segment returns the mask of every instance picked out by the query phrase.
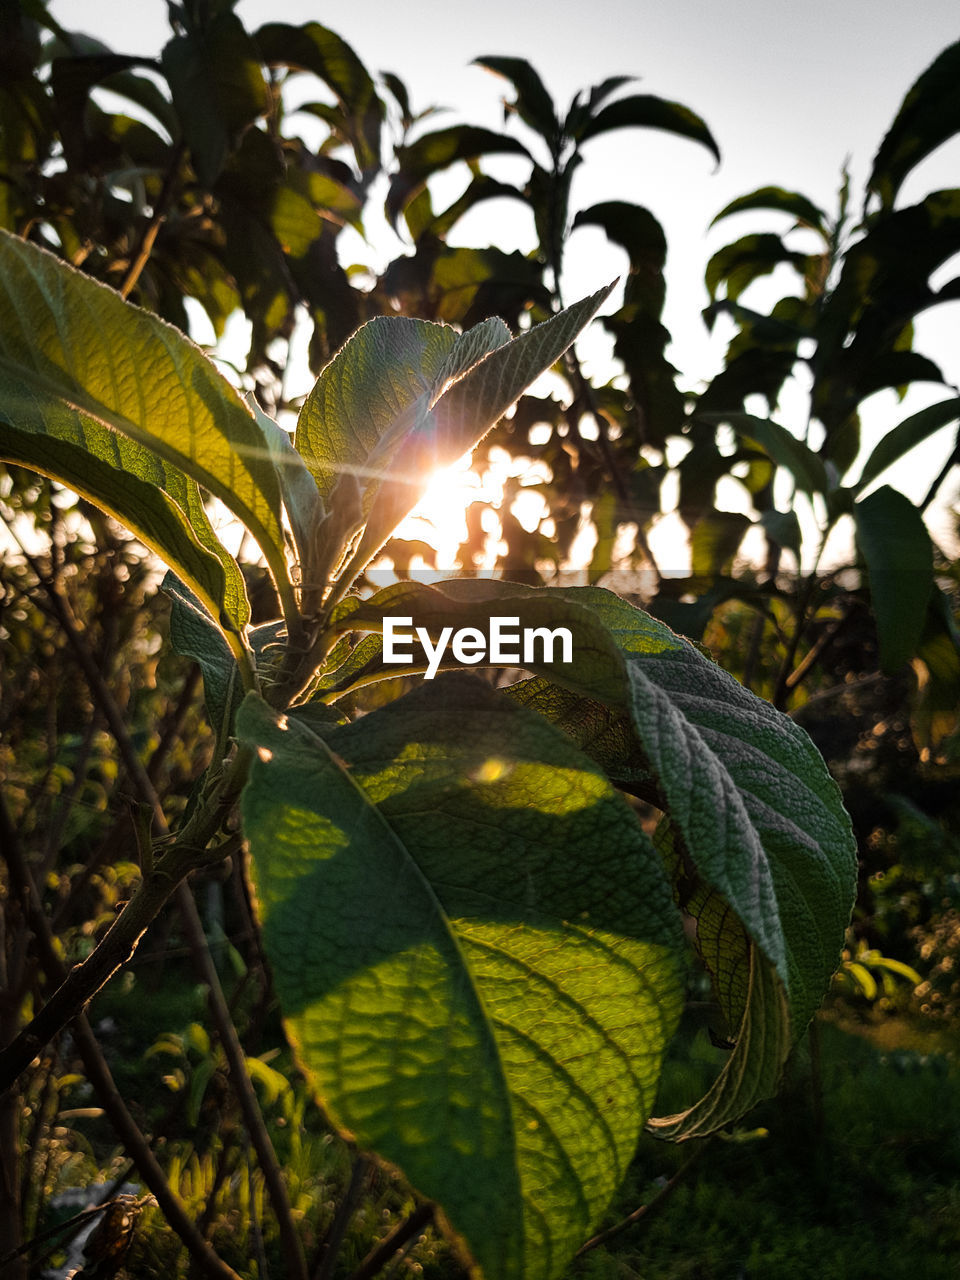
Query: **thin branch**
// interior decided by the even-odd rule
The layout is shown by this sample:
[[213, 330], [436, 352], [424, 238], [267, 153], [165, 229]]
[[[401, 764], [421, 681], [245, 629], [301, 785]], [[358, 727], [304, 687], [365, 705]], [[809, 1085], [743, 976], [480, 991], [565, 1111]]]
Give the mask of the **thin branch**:
[[368, 1185], [373, 1166], [369, 1158], [360, 1153], [353, 1164], [350, 1181], [330, 1226], [320, 1246], [316, 1267], [313, 1273], [313, 1280], [330, 1280], [349, 1223]]
[[[191, 1221], [182, 1202], [169, 1185], [166, 1176], [117, 1089], [99, 1044], [85, 1015], [79, 1012], [72, 1022], [74, 1040], [86, 1074], [113, 1126], [166, 1219], [205, 1274], [217, 1280], [240, 1280], [236, 1272], [219, 1258]], [[12, 890], [18, 898], [36, 940], [41, 962], [49, 980], [61, 983], [61, 991], [69, 979], [59, 955], [33, 879], [5, 804], [0, 793], [0, 829]]]
[[575, 1256], [579, 1257], [606, 1243], [642, 1220], [648, 1220], [661, 1211], [678, 1186], [687, 1178], [710, 1144], [709, 1138], [698, 1147], [651, 1201], [640, 1206], [618, 1223], [593, 1237], [580, 1247]]
[[135, 286], [151, 254], [157, 235], [172, 202], [176, 182], [185, 152], [185, 145], [182, 141], [175, 149], [166, 173], [163, 184], [151, 216], [119, 290], [121, 297], [127, 299]]
[[[194, 961], [207, 987], [211, 1013], [227, 1058], [231, 1080], [266, 1183], [268, 1193], [276, 1215], [287, 1268], [287, 1280], [307, 1280], [307, 1269], [302, 1246], [293, 1224], [292, 1212], [282, 1175], [246, 1066], [243, 1052], [209, 950], [192, 895], [182, 876], [176, 887], [177, 901]], [[55, 586], [44, 577], [42, 581], [90, 686], [91, 694], [110, 728], [125, 766], [142, 802], [153, 811], [155, 825], [163, 835], [167, 833], [166, 821], [158, 794], [135, 748], [121, 711], [98, 667], [65, 599]], [[142, 883], [148, 883], [156, 877], [147, 875]]]
[[266, 1189], [276, 1217], [286, 1268], [286, 1280], [307, 1280], [308, 1274], [301, 1241], [295, 1229], [292, 1212], [283, 1175], [259, 1106], [233, 1019], [230, 1014], [193, 897], [186, 882], [181, 882], [176, 891], [176, 900], [196, 968], [207, 989], [208, 1002], [214, 1024], [227, 1060], [231, 1085], [240, 1106], [242, 1116], [264, 1178]]

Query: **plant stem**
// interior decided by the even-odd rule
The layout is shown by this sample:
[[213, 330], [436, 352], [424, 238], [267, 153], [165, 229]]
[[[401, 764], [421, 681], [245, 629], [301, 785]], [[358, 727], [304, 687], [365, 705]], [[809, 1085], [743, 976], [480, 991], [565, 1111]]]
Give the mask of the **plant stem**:
[[149, 221], [141, 237], [137, 251], [131, 261], [119, 291], [122, 298], [127, 299], [134, 288], [150, 256], [161, 225], [165, 219], [173, 198], [176, 181], [185, 152], [185, 145], [182, 141], [175, 148], [160, 191]]
[[206, 939], [194, 899], [185, 881], [181, 881], [176, 892], [177, 904], [183, 920], [185, 935], [200, 977], [207, 988], [210, 1012], [227, 1060], [231, 1084], [240, 1106], [242, 1116], [264, 1178], [266, 1187], [277, 1221], [286, 1269], [286, 1280], [307, 1280], [308, 1274], [302, 1246], [294, 1225], [291, 1207], [280, 1167], [262, 1115], [246, 1065], [245, 1058]]
[[618, 1223], [593, 1237], [580, 1247], [575, 1256], [580, 1256], [608, 1242], [641, 1220], [648, 1220], [656, 1213], [660, 1212], [675, 1190], [688, 1176], [710, 1144], [710, 1139], [701, 1143], [680, 1168], [651, 1201], [638, 1207]]
[[[97, 1040], [85, 1015], [79, 1011], [72, 1022], [74, 1040], [86, 1074], [113, 1126], [166, 1219], [205, 1274], [217, 1280], [240, 1280], [236, 1273], [219, 1258], [191, 1221], [182, 1202], [169, 1186], [164, 1172], [119, 1094]], [[59, 956], [31, 874], [5, 805], [0, 794], [0, 829], [13, 892], [20, 901], [24, 914], [36, 940], [42, 966], [49, 980], [61, 982], [57, 995], [68, 985], [69, 977]]]
[[361, 1153], [354, 1162], [348, 1187], [338, 1207], [332, 1223], [320, 1247], [316, 1268], [313, 1273], [313, 1280], [330, 1280], [349, 1222], [367, 1187], [373, 1166], [370, 1160]]

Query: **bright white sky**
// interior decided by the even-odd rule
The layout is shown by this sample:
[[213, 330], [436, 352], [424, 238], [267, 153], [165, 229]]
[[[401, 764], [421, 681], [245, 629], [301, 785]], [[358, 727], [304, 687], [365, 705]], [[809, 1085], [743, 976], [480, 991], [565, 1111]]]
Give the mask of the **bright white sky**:
[[[371, 71], [392, 70], [407, 83], [415, 110], [437, 103], [452, 109], [427, 127], [464, 120], [500, 129], [503, 82], [469, 63], [480, 54], [520, 55], [534, 63], [562, 111], [578, 89], [619, 73], [643, 78], [637, 89], [684, 102], [705, 118], [724, 156], [718, 171], [705, 148], [651, 131], [624, 130], [590, 141], [574, 192], [574, 209], [613, 197], [648, 205], [666, 226], [669, 253], [666, 322], [675, 339], [671, 357], [692, 388], [718, 369], [723, 343], [709, 340], [699, 314], [706, 301], [702, 270], [712, 250], [753, 229], [787, 229], [785, 217], [742, 214], [709, 231], [710, 219], [731, 199], [768, 183], [799, 190], [832, 213], [844, 158], [850, 157], [854, 193], [861, 191], [875, 150], [911, 83], [944, 47], [960, 37], [960, 15], [955, 0], [807, 0], [802, 6], [790, 0], [654, 0], [485, 0], [472, 6], [443, 0], [358, 0], [326, 9], [314, 0], [240, 0], [236, 10], [250, 29], [265, 21], [324, 21], [349, 42]], [[52, 11], [64, 25], [98, 35], [119, 52], [156, 54], [169, 33], [164, 0], [53, 0]], [[567, 299], [583, 295], [624, 270], [622, 256], [591, 228], [572, 237], [564, 284]], [[526, 249], [532, 247], [532, 226], [518, 205], [497, 202], [473, 212], [460, 226], [458, 240]], [[948, 382], [960, 383], [960, 304], [951, 304], [918, 325], [918, 347], [940, 363]], [[920, 166], [904, 186], [899, 202], [912, 203], [934, 188], [960, 185], [960, 140], [954, 139]], [[950, 429], [903, 463], [893, 482], [916, 499], [924, 492], [945, 454]], [[899, 406], [891, 395], [876, 397], [865, 432], [874, 440], [913, 410], [945, 397], [945, 389], [926, 385]], [[381, 267], [400, 247], [377, 238], [365, 258]], [[581, 349], [587, 359], [602, 360], [606, 349], [599, 337]], [[790, 425], [788, 404], [780, 418]], [[931, 521], [940, 533], [942, 516]]]

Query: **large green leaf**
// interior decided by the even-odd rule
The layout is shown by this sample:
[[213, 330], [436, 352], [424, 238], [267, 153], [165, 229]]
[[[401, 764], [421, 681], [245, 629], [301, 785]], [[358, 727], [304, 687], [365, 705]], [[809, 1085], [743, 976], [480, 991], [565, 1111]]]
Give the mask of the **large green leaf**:
[[579, 141], [584, 142], [590, 138], [617, 128], [630, 127], [642, 127], [663, 130], [698, 142], [707, 148], [719, 164], [720, 151], [712, 134], [703, 119], [684, 105], [651, 95], [632, 95], [615, 101], [600, 109], [586, 124], [580, 134]]
[[946, 48], [923, 73], [909, 90], [875, 157], [868, 187], [879, 195], [884, 208], [891, 208], [904, 179], [919, 162], [960, 130], [960, 41]]
[[315, 477], [322, 499], [327, 500], [345, 471], [357, 476], [362, 488], [386, 478], [391, 456], [407, 431], [424, 418], [438, 390], [441, 372], [459, 337], [452, 327], [406, 317], [377, 317], [356, 332], [323, 371], [304, 402], [298, 420], [294, 444]]
[[[540, 647], [521, 665], [540, 673], [526, 704], [555, 721], [618, 782], [654, 801], [667, 814], [683, 850], [686, 876], [722, 898], [783, 984], [791, 1027], [769, 1027], [754, 1043], [766, 1066], [736, 1058], [727, 1067], [752, 1089], [758, 1079], [771, 1080], [765, 1046], [798, 1037], [818, 1005], [838, 960], [854, 894], [856, 861], [851, 829], [836, 788], [811, 740], [791, 720], [748, 691], [664, 625], [609, 592], [596, 588], [538, 590], [500, 582], [460, 581], [433, 588], [413, 583], [396, 584], [366, 601], [345, 601], [334, 618], [337, 629], [381, 630], [384, 616], [410, 617], [436, 641], [443, 628], [474, 627], [489, 636], [491, 617], [516, 618], [524, 628], [570, 628], [573, 641], [573, 660], [550, 662]], [[368, 638], [361, 668], [348, 676], [358, 682], [382, 675], [425, 668], [385, 665]], [[724, 1084], [724, 1114], [730, 1115], [734, 1097]], [[764, 1021], [779, 1006], [764, 997]], [[766, 977], [758, 973], [758, 996], [769, 989]]]
[[652, 1107], [663, 1050], [677, 1022], [681, 999], [676, 965], [680, 926], [660, 860], [633, 814], [596, 767], [557, 730], [475, 679], [454, 677], [317, 737], [294, 718], [279, 722], [260, 699], [248, 698], [238, 716], [238, 732], [257, 752], [241, 807], [263, 936], [288, 1032], [316, 1093], [335, 1125], [401, 1168], [420, 1193], [437, 1200], [488, 1280], [542, 1280], [558, 1275], [607, 1206], [633, 1155], [640, 1127]]
[[[143, 447], [90, 420], [80, 427], [68, 415], [38, 413], [31, 418], [15, 406], [12, 411], [0, 404], [0, 458], [28, 467], [64, 484], [118, 520], [188, 583], [223, 629], [239, 637], [249, 619], [249, 607], [239, 566], [220, 543], [208, 521], [196, 483]], [[0, 383], [5, 396], [9, 382], [5, 375]]]
[[888, 486], [884, 486], [854, 504], [853, 510], [859, 547], [867, 566], [872, 604], [879, 638], [881, 665], [886, 672], [896, 671], [915, 654], [923, 632], [928, 603], [933, 589], [933, 555], [930, 537], [919, 511], [904, 495]]
[[[447, 388], [431, 408], [427, 420], [405, 434], [401, 447], [394, 456], [394, 476], [380, 490], [371, 509], [358, 552], [358, 560], [363, 563], [377, 552], [393, 529], [420, 498], [433, 471], [451, 465], [475, 445], [520, 396], [525, 389], [561, 357], [610, 294], [613, 283], [491, 351]], [[470, 341], [469, 331], [461, 341]]]
[[[283, 595], [291, 594], [286, 566], [278, 480], [257, 425], [237, 393], [196, 346], [171, 326], [123, 301], [116, 293], [61, 262], [53, 255], [7, 233], [0, 233], [0, 369], [5, 417], [22, 430], [55, 436], [105, 462], [162, 485], [168, 473], [175, 485], [175, 472], [151, 472], [146, 449], [211, 491], [247, 526], [262, 548]], [[108, 441], [116, 432], [147, 448], [129, 451], [120, 441], [110, 450]], [[192, 521], [196, 507], [172, 488], [171, 494]], [[202, 526], [193, 525], [198, 539], [208, 542]]]

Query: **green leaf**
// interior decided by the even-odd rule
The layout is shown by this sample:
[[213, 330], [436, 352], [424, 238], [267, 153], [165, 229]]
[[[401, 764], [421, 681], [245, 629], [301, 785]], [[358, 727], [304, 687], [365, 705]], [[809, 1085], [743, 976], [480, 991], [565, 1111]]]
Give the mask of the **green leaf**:
[[176, 128], [170, 105], [153, 83], [145, 78], [130, 74], [130, 69], [139, 66], [148, 66], [157, 70], [156, 64], [146, 59], [106, 52], [52, 58], [50, 69], [50, 87], [53, 93], [64, 151], [69, 167], [82, 168], [84, 164], [85, 118], [91, 89], [109, 77], [113, 81], [108, 87], [120, 93], [125, 85], [130, 89], [130, 96], [147, 99], [142, 104], [173, 133]]
[[481, 127], [458, 125], [425, 134], [411, 144], [397, 149], [399, 169], [392, 179], [386, 202], [386, 212], [395, 228], [402, 210], [424, 187], [428, 178], [460, 161], [472, 161], [489, 154], [517, 154], [530, 158], [526, 148], [516, 139]]
[[419, 197], [407, 204], [405, 214], [407, 225], [415, 242], [426, 233], [444, 241], [459, 220], [472, 209], [484, 201], [503, 198], [527, 203], [527, 198], [519, 188], [499, 181], [481, 173], [472, 179], [460, 197], [440, 213], [434, 215], [428, 201], [424, 210], [417, 208], [428, 193], [424, 187]]
[[795, 511], [782, 512], [771, 509], [761, 512], [760, 521], [768, 537], [772, 542], [785, 549], [791, 551], [800, 563], [802, 536], [800, 524]]
[[169, 571], [160, 587], [171, 599], [169, 632], [171, 644], [177, 653], [198, 662], [203, 676], [207, 715], [215, 732], [220, 758], [226, 753], [234, 714], [243, 696], [237, 664], [222, 635], [200, 601]]
[[362, 485], [381, 480], [387, 475], [391, 456], [407, 430], [424, 417], [440, 385], [443, 370], [460, 336], [449, 326], [406, 317], [377, 317], [361, 327], [323, 370], [300, 410], [294, 444], [312, 473], [322, 498], [328, 502], [340, 476], [346, 472], [356, 475]]
[[[727, 1063], [705, 1095], [687, 1110], [668, 1116], [650, 1118], [647, 1129], [658, 1138], [679, 1141], [706, 1136], [739, 1119], [756, 1104], [772, 1096], [779, 1087], [784, 1064], [792, 1047], [789, 1016], [782, 986], [773, 967], [754, 945], [745, 950], [748, 981], [747, 1000], [741, 1017], [731, 1025], [737, 1028], [736, 1042]], [[725, 951], [716, 971], [724, 977], [732, 957]], [[729, 921], [732, 916], [718, 898], [717, 912]], [[704, 916], [698, 918], [698, 931], [703, 929]]]
[[[62, 417], [38, 414], [31, 418], [19, 409], [13, 414], [0, 403], [0, 458], [33, 469], [67, 486], [115, 518], [188, 583], [223, 629], [239, 637], [249, 619], [249, 607], [240, 568], [219, 542], [208, 521], [196, 484], [141, 446], [89, 420], [81, 427]], [[0, 364], [0, 385], [5, 396], [10, 384], [9, 377]]]
[[791, 376], [797, 356], [794, 348], [770, 350], [752, 346], [728, 358], [723, 369], [715, 376], [698, 398], [698, 416], [708, 417], [712, 414], [718, 415], [734, 406], [741, 408], [747, 396], [756, 394], [763, 395], [771, 412], [776, 408], [784, 382]]
[[911, 350], [893, 350], [885, 353], [874, 362], [867, 365], [857, 375], [855, 386], [859, 401], [878, 391], [887, 388], [895, 388], [902, 400], [911, 383], [921, 381], [944, 383], [942, 371], [933, 361], [919, 353]]
[[802, 276], [808, 256], [788, 249], [780, 237], [770, 233], [757, 233], [744, 236], [714, 253], [707, 264], [705, 278], [711, 301], [715, 300], [721, 282], [726, 284], [726, 299], [735, 300], [756, 279], [773, 271], [780, 264], [791, 264]]
[[590, 89], [586, 103], [582, 102], [580, 92], [576, 94], [567, 113], [563, 126], [563, 133], [576, 141], [580, 141], [584, 127], [594, 114], [596, 110], [613, 92], [636, 79], [632, 76], [613, 76], [605, 79]]
[[189, 146], [194, 168], [201, 183], [210, 187], [224, 166], [228, 153], [242, 131], [268, 110], [267, 90], [255, 46], [238, 17], [226, 12], [198, 30], [173, 37], [164, 48], [161, 59], [183, 135]]
[[960, 420], [960, 398], [953, 398], [925, 408], [910, 416], [885, 435], [877, 444], [864, 465], [860, 478], [855, 487], [855, 493], [865, 488], [884, 471], [937, 431], [955, 421]]
[[728, 424], [740, 438], [757, 444], [776, 465], [785, 467], [791, 472], [799, 489], [809, 494], [827, 492], [830, 487], [825, 467], [819, 456], [779, 424], [769, 419], [762, 419], [746, 413], [698, 413], [697, 419], [716, 425]]
[[239, 732], [257, 752], [241, 805], [265, 947], [290, 1038], [320, 1101], [336, 1126], [402, 1169], [421, 1194], [437, 1200], [488, 1280], [547, 1280], [558, 1275], [606, 1208], [631, 1159], [642, 1123], [652, 1107], [662, 1053], [677, 1021], [682, 998], [676, 968], [679, 922], [659, 858], [635, 817], [599, 771], [558, 731], [478, 681], [462, 677], [422, 690], [319, 738], [291, 719], [282, 726], [260, 699], [247, 699], [238, 718]]
[[896, 352], [904, 331], [922, 311], [950, 299], [950, 287], [934, 294], [928, 283], [930, 275], [960, 250], [960, 190], [933, 191], [918, 204], [896, 211], [872, 223], [865, 236], [845, 254], [840, 278], [821, 312], [817, 330], [818, 348], [811, 364], [814, 372], [813, 411], [827, 429], [828, 437], [851, 417], [862, 395], [861, 383], [877, 385], [875, 372], [889, 354]]
[[719, 165], [720, 151], [709, 129], [700, 116], [681, 104], [650, 95], [632, 95], [613, 102], [602, 108], [585, 125], [580, 135], [581, 143], [604, 132], [623, 127], [642, 127], [663, 130], [698, 142], [709, 150]]
[[[345, 601], [333, 620], [338, 629], [379, 629], [385, 615], [410, 616], [435, 637], [443, 627], [475, 626], [489, 635], [491, 616], [517, 617], [523, 627], [569, 627], [573, 638], [573, 661], [544, 662], [541, 649], [521, 664], [547, 678], [540, 709], [545, 715], [555, 686], [610, 708], [619, 718], [598, 759], [613, 779], [634, 787], [644, 777], [642, 792], [668, 814], [699, 881], [722, 896], [780, 976], [788, 997], [794, 1037], [799, 1035], [818, 1005], [839, 957], [854, 895], [856, 861], [851, 829], [836, 788], [811, 740], [791, 720], [748, 691], [663, 624], [602, 588], [530, 589], [507, 583], [464, 581], [433, 588], [411, 583], [396, 584], [365, 602]], [[574, 740], [592, 755], [594, 738]], [[611, 749], [623, 748], [623, 776]], [[392, 675], [411, 669], [391, 665], [382, 669]], [[585, 722], [594, 725], [599, 712], [590, 710]], [[368, 659], [366, 678], [374, 676]]]
[[313, 73], [334, 91], [342, 109], [341, 128], [354, 150], [361, 170], [367, 174], [380, 166], [380, 134], [385, 111], [371, 76], [351, 46], [335, 33], [317, 22], [308, 22], [299, 27], [283, 23], [269, 23], [259, 28], [253, 38], [264, 62], [270, 65], [281, 65]]
[[960, 130], [960, 41], [946, 48], [922, 74], [908, 92], [875, 157], [867, 189], [879, 194], [883, 209], [891, 209], [905, 178], [919, 162]]
[[606, 201], [592, 206], [577, 213], [573, 221], [573, 228], [589, 225], [600, 226], [609, 239], [627, 252], [630, 264], [630, 276], [626, 284], [625, 305], [636, 303], [656, 317], [660, 317], [665, 295], [663, 272], [666, 257], [666, 236], [660, 223], [648, 209], [626, 202]]
[[478, 442], [535, 379], [548, 370], [562, 356], [612, 291], [612, 284], [524, 332], [510, 342], [498, 346], [449, 387], [430, 408], [428, 416], [406, 429], [401, 446], [393, 456], [390, 481], [381, 488], [372, 506], [357, 555], [358, 564], [365, 564], [381, 547], [390, 533], [419, 499], [433, 470], [451, 465]]
[[[199, 505], [176, 479], [179, 470], [211, 491], [249, 528], [264, 552], [282, 595], [291, 596], [285, 557], [278, 482], [256, 424], [237, 393], [196, 346], [171, 326], [123, 301], [117, 294], [24, 240], [0, 232], [0, 370], [5, 418], [21, 430], [57, 437], [73, 446], [72, 465], [77, 450], [89, 450], [100, 490], [105, 476], [97, 459], [159, 484], [171, 480], [170, 492], [192, 524], [197, 540], [209, 546], [210, 539], [195, 512]], [[240, 609], [235, 577], [230, 568], [228, 606]], [[147, 449], [164, 462], [162, 472], [151, 466]], [[146, 449], [129, 449], [116, 433], [129, 438]], [[200, 589], [205, 602], [213, 596], [207, 584]], [[187, 575], [196, 586], [192, 564]]]
[[691, 532], [691, 567], [694, 575], [710, 578], [729, 571], [732, 562], [748, 529], [753, 525], [751, 519], [744, 514], [716, 509], [700, 517], [695, 523]]
[[516, 327], [520, 318], [533, 304], [548, 312], [551, 306], [549, 293], [542, 283], [543, 264], [517, 251], [506, 253], [492, 246], [484, 248], [453, 247], [424, 236], [413, 257], [400, 257], [390, 264], [383, 276], [383, 290], [407, 309], [425, 309], [438, 319], [467, 328], [483, 319], [498, 315]]
[[920, 513], [908, 498], [888, 486], [884, 486], [854, 504], [853, 510], [858, 544], [868, 570], [872, 605], [878, 631], [881, 666], [888, 674], [896, 671], [915, 654], [923, 632], [928, 604], [933, 588], [933, 555], [930, 537]]
[[255, 397], [250, 395], [250, 406], [264, 439], [264, 443], [276, 471], [284, 504], [302, 563], [307, 557], [313, 542], [317, 528], [324, 516], [324, 507], [316, 482], [301, 456], [294, 447], [287, 432], [261, 409]]
[[529, 62], [522, 58], [485, 55], [474, 60], [474, 65], [478, 65], [508, 80], [513, 86], [517, 96], [515, 103], [509, 104], [526, 124], [540, 134], [553, 149], [558, 143], [560, 127], [554, 104], [539, 75]]
[[826, 236], [826, 214], [808, 198], [799, 193], [774, 186], [766, 186], [734, 200], [727, 205], [715, 216], [710, 225], [716, 225], [720, 220], [739, 212], [758, 210], [772, 210], [786, 213], [795, 217], [799, 223], [808, 225]]

